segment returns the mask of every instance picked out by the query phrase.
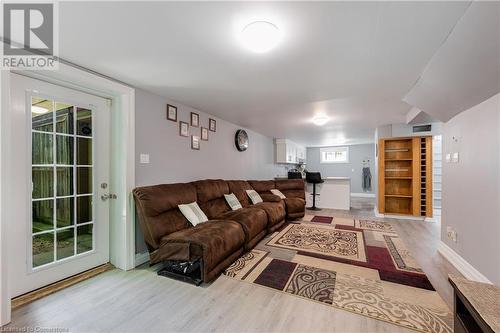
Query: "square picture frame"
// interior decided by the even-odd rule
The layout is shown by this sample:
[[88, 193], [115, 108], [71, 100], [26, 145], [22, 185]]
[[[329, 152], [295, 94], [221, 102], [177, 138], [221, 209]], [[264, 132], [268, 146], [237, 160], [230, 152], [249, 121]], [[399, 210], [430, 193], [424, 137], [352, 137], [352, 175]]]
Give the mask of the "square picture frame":
[[199, 121], [199, 114], [197, 113], [191, 112], [190, 115], [190, 125], [193, 127], [198, 127], [200, 126]]
[[209, 130], [213, 132], [216, 132], [216, 120], [211, 118], [209, 118]]
[[198, 136], [192, 135], [191, 138], [191, 149], [196, 150], [200, 150], [200, 138]]
[[189, 137], [189, 124], [188, 122], [180, 121], [179, 124], [179, 135], [183, 137]]
[[208, 132], [208, 128], [204, 127], [201, 127], [201, 140], [206, 141], [208, 141], [208, 136], [209, 136]]
[[172, 122], [177, 122], [177, 107], [170, 104], [167, 104], [166, 111], [167, 120], [174, 121]]

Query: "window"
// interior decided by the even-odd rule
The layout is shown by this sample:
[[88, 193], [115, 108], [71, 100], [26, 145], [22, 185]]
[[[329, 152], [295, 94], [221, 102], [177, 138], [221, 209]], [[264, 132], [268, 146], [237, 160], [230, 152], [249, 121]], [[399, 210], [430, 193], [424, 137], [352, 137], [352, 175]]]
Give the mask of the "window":
[[349, 161], [349, 148], [347, 147], [330, 147], [326, 148], [320, 148], [320, 162], [323, 163], [348, 163]]
[[54, 101], [49, 99], [33, 97], [31, 109], [32, 119], [32, 268], [46, 265], [93, 250], [93, 152], [92, 129], [92, 110], [82, 108]]

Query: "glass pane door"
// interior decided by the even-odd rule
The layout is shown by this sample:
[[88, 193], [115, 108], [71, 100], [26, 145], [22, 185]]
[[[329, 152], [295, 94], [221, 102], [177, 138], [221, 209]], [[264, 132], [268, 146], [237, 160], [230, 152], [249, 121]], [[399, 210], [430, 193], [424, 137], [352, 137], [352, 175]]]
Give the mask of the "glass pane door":
[[94, 180], [93, 175], [93, 111], [88, 109], [54, 100], [37, 97], [31, 98], [32, 150], [32, 217], [31, 222], [32, 238], [32, 268], [50, 265], [58, 261], [65, 260], [94, 250], [93, 189]]

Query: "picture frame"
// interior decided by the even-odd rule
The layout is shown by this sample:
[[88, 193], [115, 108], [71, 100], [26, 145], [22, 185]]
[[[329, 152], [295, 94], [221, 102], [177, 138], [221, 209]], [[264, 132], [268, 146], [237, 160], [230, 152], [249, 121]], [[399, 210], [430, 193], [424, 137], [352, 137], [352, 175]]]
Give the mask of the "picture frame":
[[167, 104], [166, 111], [167, 120], [174, 121], [172, 122], [177, 122], [177, 107], [170, 104]]
[[209, 118], [209, 130], [213, 132], [216, 132], [216, 120], [211, 118]]
[[200, 150], [200, 138], [197, 136], [192, 135], [191, 138], [191, 149], [196, 150]]
[[206, 141], [208, 141], [208, 137], [209, 133], [208, 132], [208, 128], [204, 127], [201, 127], [201, 140]]
[[199, 127], [199, 114], [197, 113], [191, 112], [190, 115], [190, 125], [193, 127]]
[[180, 121], [179, 124], [179, 135], [183, 137], [189, 137], [189, 124], [188, 122]]

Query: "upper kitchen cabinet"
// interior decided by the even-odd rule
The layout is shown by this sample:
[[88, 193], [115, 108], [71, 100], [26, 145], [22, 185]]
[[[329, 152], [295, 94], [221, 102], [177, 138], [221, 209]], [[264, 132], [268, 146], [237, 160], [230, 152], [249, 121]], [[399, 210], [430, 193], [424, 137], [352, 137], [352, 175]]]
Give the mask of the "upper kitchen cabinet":
[[287, 139], [275, 139], [276, 151], [276, 163], [281, 163], [294, 164], [305, 163], [306, 159], [306, 148], [299, 145]]

